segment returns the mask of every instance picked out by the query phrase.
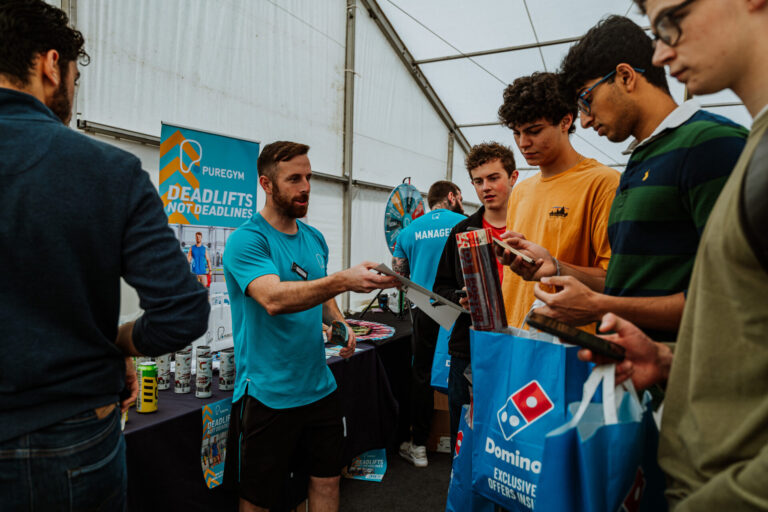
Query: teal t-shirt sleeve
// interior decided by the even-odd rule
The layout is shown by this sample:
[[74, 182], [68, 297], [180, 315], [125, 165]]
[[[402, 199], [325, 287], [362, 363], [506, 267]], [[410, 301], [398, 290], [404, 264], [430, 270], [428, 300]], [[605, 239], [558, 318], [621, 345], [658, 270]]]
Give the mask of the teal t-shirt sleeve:
[[237, 237], [233, 234], [228, 241], [224, 257], [224, 264], [229, 272], [233, 277], [244, 294], [248, 285], [255, 279], [262, 276], [273, 274], [279, 276], [279, 272], [272, 259], [268, 242], [263, 236]]
[[399, 234], [396, 243], [394, 252], [392, 257], [399, 258], [407, 258], [408, 257], [403, 247], [406, 240], [406, 236], [404, 236], [404, 229]]

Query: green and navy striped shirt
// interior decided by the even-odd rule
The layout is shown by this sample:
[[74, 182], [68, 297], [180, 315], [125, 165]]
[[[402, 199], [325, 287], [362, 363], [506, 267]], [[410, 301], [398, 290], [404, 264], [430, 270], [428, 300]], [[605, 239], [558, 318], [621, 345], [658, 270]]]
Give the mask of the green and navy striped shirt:
[[[634, 297], [667, 296], [687, 290], [700, 237], [712, 208], [745, 145], [748, 130], [723, 117], [701, 110], [695, 110], [686, 120], [661, 132], [640, 144], [633, 152], [620, 181], [610, 213], [608, 231], [612, 252], [605, 283], [605, 294]], [[659, 341], [675, 341], [677, 332], [644, 330], [648, 335]], [[686, 116], [686, 110], [697, 109], [695, 104], [685, 103], [669, 116]]]

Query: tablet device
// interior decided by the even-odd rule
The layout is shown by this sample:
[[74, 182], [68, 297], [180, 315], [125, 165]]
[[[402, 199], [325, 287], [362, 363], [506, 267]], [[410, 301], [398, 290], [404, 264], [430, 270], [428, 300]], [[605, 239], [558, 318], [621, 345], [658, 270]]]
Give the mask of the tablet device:
[[619, 361], [623, 361], [625, 356], [625, 350], [622, 346], [586, 332], [554, 319], [537, 313], [531, 312], [528, 316], [526, 321], [528, 325], [547, 333], [561, 338], [568, 343], [576, 345], [591, 350], [593, 353]]

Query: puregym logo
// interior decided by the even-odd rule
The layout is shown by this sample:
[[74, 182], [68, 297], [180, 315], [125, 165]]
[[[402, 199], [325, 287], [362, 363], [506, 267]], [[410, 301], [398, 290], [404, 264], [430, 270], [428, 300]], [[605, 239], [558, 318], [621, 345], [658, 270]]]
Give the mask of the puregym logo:
[[512, 437], [553, 409], [554, 405], [538, 381], [533, 380], [509, 396], [505, 404], [497, 413], [500, 428], [505, 440], [509, 441]]

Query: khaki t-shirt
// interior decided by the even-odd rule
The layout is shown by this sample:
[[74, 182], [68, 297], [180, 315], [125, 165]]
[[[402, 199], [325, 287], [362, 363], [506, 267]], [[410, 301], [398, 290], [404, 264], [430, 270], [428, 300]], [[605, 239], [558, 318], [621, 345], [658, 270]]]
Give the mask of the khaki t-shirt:
[[[540, 174], [520, 182], [513, 190], [508, 203], [507, 229], [523, 234], [527, 239], [544, 247], [558, 260], [580, 266], [607, 268], [610, 256], [607, 228], [610, 209], [620, 177], [617, 171], [601, 164], [593, 159], [584, 159], [574, 167], [551, 178], [542, 178]], [[504, 273], [502, 289], [508, 324], [519, 328], [535, 299], [533, 292], [535, 282], [526, 282], [506, 266]]]

